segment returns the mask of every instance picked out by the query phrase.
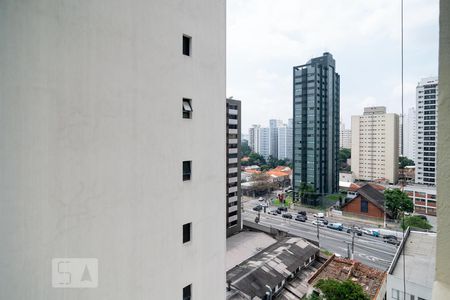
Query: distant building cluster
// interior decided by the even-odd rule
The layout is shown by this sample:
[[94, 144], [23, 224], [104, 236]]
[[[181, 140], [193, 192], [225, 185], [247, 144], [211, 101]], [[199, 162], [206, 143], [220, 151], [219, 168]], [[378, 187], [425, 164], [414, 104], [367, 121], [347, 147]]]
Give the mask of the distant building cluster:
[[266, 159], [270, 156], [274, 158], [292, 160], [292, 150], [293, 128], [293, 120], [289, 118], [288, 124], [284, 124], [282, 120], [271, 119], [269, 122], [269, 127], [261, 127], [261, 125], [253, 125], [249, 130], [248, 139], [249, 137], [249, 146], [253, 152], [260, 154]]

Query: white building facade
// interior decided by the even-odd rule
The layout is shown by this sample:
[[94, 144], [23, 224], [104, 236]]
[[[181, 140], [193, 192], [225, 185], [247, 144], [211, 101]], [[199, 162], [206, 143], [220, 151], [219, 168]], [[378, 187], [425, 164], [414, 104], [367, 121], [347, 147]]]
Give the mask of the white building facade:
[[280, 127], [278, 129], [278, 159], [287, 159], [292, 160], [292, 154], [293, 132], [293, 124], [292, 119], [289, 119], [288, 124], [284, 124]]
[[259, 129], [262, 127], [259, 125], [254, 124], [253, 126], [249, 128], [249, 146], [253, 152], [258, 153], [259, 153]]
[[275, 158], [278, 158], [278, 128], [282, 126], [283, 126], [283, 124], [282, 120], [271, 119], [269, 121], [270, 135], [269, 140], [270, 138], [270, 155]]
[[403, 145], [403, 155], [416, 162], [416, 158], [417, 136], [417, 132], [416, 121], [417, 115], [416, 111], [414, 107], [413, 107], [408, 110], [408, 113], [404, 116], [403, 120], [404, 124]]
[[438, 130], [437, 131], [438, 113], [437, 107], [438, 93], [438, 78], [434, 77], [421, 79], [416, 89], [417, 125], [417, 137], [416, 160], [416, 177], [415, 182], [419, 184], [436, 185], [436, 164], [437, 154], [436, 150], [437, 146]]
[[377, 179], [383, 179], [390, 183], [396, 183], [398, 178], [399, 136], [399, 118], [398, 114], [386, 113], [386, 107], [369, 107], [364, 109], [364, 114], [361, 116], [352, 116], [352, 134], [351, 169], [356, 179], [371, 181]]
[[352, 138], [351, 133], [351, 129], [347, 129], [346, 130], [345, 125], [342, 121], [340, 124], [340, 149], [351, 149], [351, 140]]
[[271, 154], [271, 128], [265, 127], [260, 127], [258, 131], [258, 137], [259, 135], [258, 141], [258, 145], [257, 149], [258, 149], [257, 153], [261, 154], [266, 160]]
[[[226, 2], [217, 0], [175, 1], [171, 0], [99, 1], [29, 1], [22, 3], [12, 0], [0, 1], [0, 34], [2, 41], [0, 60], [2, 71], [0, 106], [0, 237], [0, 294], [2, 299], [64, 300], [184, 299], [225, 299], [225, 237], [226, 153], [224, 145], [226, 128], [225, 111], [225, 62]], [[89, 289], [69, 288], [78, 277], [57, 277], [58, 288], [52, 288], [52, 276], [60, 276], [62, 270], [52, 272], [52, 259], [63, 258], [65, 267], [76, 263], [75, 258], [90, 258], [98, 262], [98, 284]]]

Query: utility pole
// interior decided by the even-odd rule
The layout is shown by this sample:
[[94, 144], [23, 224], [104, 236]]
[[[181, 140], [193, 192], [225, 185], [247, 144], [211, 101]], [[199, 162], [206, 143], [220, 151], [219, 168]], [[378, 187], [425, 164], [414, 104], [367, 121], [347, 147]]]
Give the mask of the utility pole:
[[354, 230], [355, 225], [353, 225], [352, 228], [352, 239], [351, 254], [351, 259], [354, 259], [354, 246], [355, 232], [355, 228]]
[[317, 236], [319, 247], [320, 249], [320, 241], [319, 226], [319, 219], [320, 218], [316, 217], [317, 229]]

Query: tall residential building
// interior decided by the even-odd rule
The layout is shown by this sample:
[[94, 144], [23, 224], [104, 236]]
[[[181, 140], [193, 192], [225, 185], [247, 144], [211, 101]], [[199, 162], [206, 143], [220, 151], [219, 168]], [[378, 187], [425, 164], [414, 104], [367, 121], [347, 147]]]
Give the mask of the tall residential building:
[[226, 103], [227, 129], [227, 139], [226, 143], [227, 159], [226, 175], [227, 179], [226, 186], [226, 213], [227, 237], [240, 231], [242, 227], [241, 222], [241, 189], [240, 185], [241, 179], [240, 164], [241, 134], [241, 101], [232, 99], [227, 99]]
[[293, 131], [293, 120], [289, 118], [287, 126], [286, 124], [284, 124], [278, 128], [278, 156], [277, 154], [278, 159], [287, 159], [292, 160], [292, 153]]
[[346, 130], [345, 125], [342, 121], [340, 124], [340, 149], [351, 149], [351, 129], [347, 129]]
[[294, 97], [293, 101], [294, 121], [294, 143], [293, 147], [294, 169], [294, 190], [297, 191], [302, 182], [312, 185], [318, 193], [335, 193], [338, 189], [339, 116], [340, 98], [340, 78], [335, 69], [335, 61], [330, 53], [326, 52], [321, 57], [313, 58], [304, 65], [293, 67], [293, 75]]
[[438, 112], [437, 108], [438, 92], [438, 77], [429, 77], [421, 80], [418, 84], [416, 91], [417, 125], [416, 123], [417, 133], [416, 168], [415, 182], [420, 184], [435, 185], [436, 183], [436, 160], [437, 156], [436, 152], [437, 138], [438, 134], [437, 129]]
[[269, 152], [272, 157], [277, 158], [278, 158], [278, 128], [282, 126], [283, 126], [283, 124], [282, 120], [271, 119], [270, 121], [269, 119], [270, 137], [270, 148]]
[[258, 129], [259, 136], [258, 134], [258, 142], [257, 153], [261, 154], [266, 160], [271, 154], [271, 141], [270, 137], [271, 137], [270, 131], [271, 133], [271, 128], [266, 127], [262, 127]]
[[258, 153], [259, 151], [259, 130], [261, 126], [259, 125], [254, 124], [253, 126], [249, 128], [249, 146], [253, 152]]
[[399, 115], [392, 113], [386, 113], [386, 107], [366, 107], [362, 116], [352, 116], [352, 137], [351, 160], [351, 169], [356, 179], [371, 181], [377, 179], [383, 179], [391, 183], [396, 183], [398, 178], [399, 138]]
[[225, 299], [225, 266], [226, 232], [225, 228], [226, 174], [224, 138], [226, 130], [225, 96], [225, 0], [177, 1], [173, 0], [59, 1], [34, 0], [22, 3], [12, 0], [0, 1], [1, 72], [0, 89], [0, 237], [0, 299], [66, 300], [181, 299]]
[[415, 108], [411, 107], [408, 112], [404, 117], [404, 126], [403, 131], [404, 129], [403, 140], [403, 155], [416, 162], [416, 158], [417, 136], [417, 131], [416, 122], [417, 114]]

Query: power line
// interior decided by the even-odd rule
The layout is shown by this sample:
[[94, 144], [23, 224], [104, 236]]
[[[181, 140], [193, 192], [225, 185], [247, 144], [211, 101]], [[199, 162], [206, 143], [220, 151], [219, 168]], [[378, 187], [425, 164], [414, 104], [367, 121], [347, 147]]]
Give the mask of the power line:
[[[402, 113], [401, 118], [401, 131], [402, 135], [401, 144], [402, 156], [404, 151], [404, 142], [403, 144], [404, 136], [404, 24], [403, 26], [404, 20], [404, 9], [403, 0], [401, 0], [401, 109]], [[403, 248], [402, 246], [403, 268], [403, 300], [406, 300], [406, 275], [405, 254], [404, 249], [406, 245], [405, 242]], [[402, 223], [403, 239], [403, 243], [405, 238], [404, 219], [404, 212], [403, 214]]]

